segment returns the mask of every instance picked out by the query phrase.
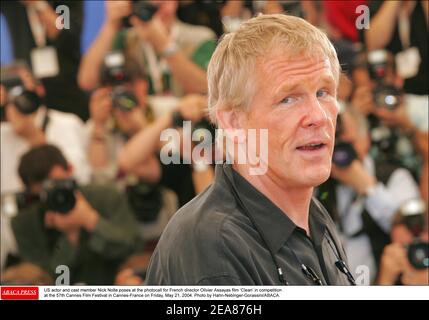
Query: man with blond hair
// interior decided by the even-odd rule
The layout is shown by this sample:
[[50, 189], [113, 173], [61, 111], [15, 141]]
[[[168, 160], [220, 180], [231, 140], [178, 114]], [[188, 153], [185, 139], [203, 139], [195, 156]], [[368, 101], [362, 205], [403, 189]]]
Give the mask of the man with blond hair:
[[[312, 196], [313, 188], [329, 178], [338, 110], [336, 98], [340, 66], [334, 49], [324, 33], [302, 19], [285, 15], [262, 15], [246, 21], [236, 32], [225, 35], [219, 44], [209, 64], [208, 75], [210, 116], [226, 136], [228, 157], [232, 163], [217, 164], [215, 181], [212, 186], [178, 211], [165, 229], [152, 258], [147, 277], [147, 285], [343, 285], [354, 284], [354, 280], [347, 266], [345, 254], [332, 221], [324, 208]], [[254, 170], [255, 161], [260, 166], [266, 168], [262, 171]], [[249, 131], [256, 132], [256, 140], [249, 139]], [[250, 151], [260, 151], [256, 158]]]

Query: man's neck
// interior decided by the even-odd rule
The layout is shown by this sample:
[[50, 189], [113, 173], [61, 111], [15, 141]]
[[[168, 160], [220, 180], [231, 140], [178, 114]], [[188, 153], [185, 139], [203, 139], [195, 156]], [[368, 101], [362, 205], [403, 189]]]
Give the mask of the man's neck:
[[299, 227], [305, 230], [308, 236], [310, 235], [309, 226], [309, 210], [313, 189], [312, 187], [305, 187], [301, 188], [293, 187], [289, 187], [285, 184], [270, 177], [269, 171], [263, 175], [250, 175], [249, 172], [248, 167], [243, 165], [233, 165], [233, 168], [243, 177], [277, 206]]

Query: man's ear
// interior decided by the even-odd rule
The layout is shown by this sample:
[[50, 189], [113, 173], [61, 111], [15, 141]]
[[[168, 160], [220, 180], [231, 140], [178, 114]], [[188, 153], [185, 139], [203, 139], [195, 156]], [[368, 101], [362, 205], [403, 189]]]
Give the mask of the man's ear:
[[239, 122], [239, 120], [236, 111], [235, 111], [231, 109], [220, 109], [216, 110], [216, 117], [218, 122], [218, 126], [223, 129], [236, 129], [240, 127]]
[[242, 143], [246, 141], [247, 133], [246, 135], [245, 129], [242, 125], [242, 120], [238, 111], [230, 109], [218, 109], [216, 112], [216, 116], [218, 123], [218, 127], [224, 130], [224, 134], [231, 140], [235, 143]]

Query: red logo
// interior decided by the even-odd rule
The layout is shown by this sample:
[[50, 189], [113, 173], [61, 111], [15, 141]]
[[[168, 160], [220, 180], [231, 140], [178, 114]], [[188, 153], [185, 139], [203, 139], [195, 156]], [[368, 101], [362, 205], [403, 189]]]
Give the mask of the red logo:
[[39, 296], [39, 292], [38, 287], [33, 287], [13, 286], [5, 286], [1, 287], [1, 299], [6, 300], [38, 300]]

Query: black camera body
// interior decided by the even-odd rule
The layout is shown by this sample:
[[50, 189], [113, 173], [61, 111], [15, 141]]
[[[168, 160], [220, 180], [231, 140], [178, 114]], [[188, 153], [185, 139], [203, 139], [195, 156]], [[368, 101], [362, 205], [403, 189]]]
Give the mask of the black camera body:
[[146, 22], [150, 21], [158, 9], [158, 7], [149, 3], [148, 1], [144, 0], [133, 0], [132, 3], [132, 14], [122, 19], [122, 27], [125, 28], [131, 28], [132, 26], [129, 20], [132, 16], [135, 16], [141, 20], [145, 22]]
[[18, 193], [16, 196], [17, 208], [22, 209], [36, 203], [41, 204], [44, 210], [56, 212], [62, 214], [66, 214], [74, 208], [76, 203], [75, 191], [77, 190], [77, 182], [73, 179], [58, 179], [54, 180], [48, 180], [43, 183], [43, 190], [38, 194], [28, 192]]
[[389, 110], [394, 110], [400, 105], [402, 92], [397, 88], [392, 85], [385, 84], [381, 82], [377, 84], [373, 91], [374, 101], [376, 106], [380, 106], [385, 108]]
[[126, 187], [126, 193], [128, 200], [128, 202], [134, 213], [137, 220], [144, 223], [148, 223], [156, 221], [161, 210], [163, 201], [162, 196], [161, 190], [159, 185], [146, 182], [142, 179], [140, 179], [134, 183], [130, 184]]
[[415, 241], [408, 246], [407, 254], [410, 264], [416, 269], [424, 269], [429, 268], [429, 243], [421, 240], [420, 239], [416, 239]]
[[73, 179], [63, 179], [59, 180], [47, 180], [43, 185], [43, 190], [41, 194], [41, 200], [45, 205], [46, 209], [50, 211], [54, 211], [62, 214], [66, 214], [74, 208], [76, 203], [75, 192], [77, 188], [77, 182]]
[[102, 68], [101, 75], [101, 82], [103, 86], [112, 86], [113, 88], [111, 93], [112, 107], [127, 112], [132, 110], [138, 106], [138, 101], [134, 93], [124, 86], [132, 80], [128, 73], [125, 66], [125, 57], [123, 53], [118, 51], [114, 51], [106, 55]]
[[134, 0], [132, 4], [132, 15], [133, 15], [146, 22], [151, 20], [155, 13], [157, 12], [158, 8], [157, 6], [151, 4], [144, 0]]
[[345, 168], [351, 165], [351, 164], [357, 157], [357, 153], [351, 143], [341, 140], [341, 136], [343, 131], [343, 125], [340, 114], [337, 119], [337, 123], [335, 135], [335, 144], [332, 157], [332, 162], [337, 166], [341, 168]]
[[20, 77], [16, 75], [17, 76], [13, 76], [2, 78], [1, 83], [6, 89], [8, 96], [8, 101], [14, 104], [20, 113], [27, 115], [36, 112], [42, 103], [41, 99], [36, 92], [32, 91], [26, 89]]
[[422, 269], [429, 268], [429, 243], [420, 239], [419, 237], [425, 226], [425, 220], [426, 204], [420, 199], [412, 199], [403, 204], [399, 210], [400, 222], [406, 226], [409, 231], [413, 234], [414, 238], [413, 242], [408, 246], [407, 251], [408, 260], [413, 267], [417, 269]]
[[383, 107], [389, 110], [394, 110], [400, 105], [402, 93], [399, 89], [392, 85], [387, 83], [385, 77], [386, 77], [388, 68], [393, 68], [393, 66], [390, 66], [388, 61], [387, 52], [383, 50], [376, 50], [368, 53], [368, 70], [371, 78], [376, 84], [373, 90], [374, 102], [376, 106]]

